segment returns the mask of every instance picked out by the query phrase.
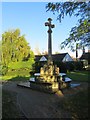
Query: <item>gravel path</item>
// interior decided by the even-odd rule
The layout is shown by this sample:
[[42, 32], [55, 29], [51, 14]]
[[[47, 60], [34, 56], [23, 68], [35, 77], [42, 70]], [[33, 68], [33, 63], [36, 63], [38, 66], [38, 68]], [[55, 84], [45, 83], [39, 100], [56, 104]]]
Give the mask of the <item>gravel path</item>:
[[57, 104], [55, 104], [63, 98], [55, 94], [50, 94], [37, 91], [27, 88], [18, 87], [16, 83], [17, 82], [10, 82], [12, 81], [5, 83], [3, 85], [3, 89], [6, 90], [10, 90], [8, 91], [12, 92], [10, 91], [18, 93], [17, 94], [17, 104], [18, 104], [20, 109], [26, 117], [27, 118], [70, 118], [71, 116], [69, 112], [59, 108], [59, 110]]

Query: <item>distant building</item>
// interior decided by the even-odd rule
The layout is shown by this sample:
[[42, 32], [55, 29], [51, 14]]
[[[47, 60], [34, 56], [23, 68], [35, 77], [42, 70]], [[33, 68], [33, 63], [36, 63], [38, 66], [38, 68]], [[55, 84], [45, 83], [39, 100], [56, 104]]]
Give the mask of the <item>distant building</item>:
[[80, 61], [84, 62], [83, 63], [83, 68], [88, 69], [86, 70], [90, 70], [90, 52], [89, 51], [87, 52], [82, 54], [81, 58], [80, 56]]
[[82, 56], [80, 58], [80, 60], [87, 60], [89, 65], [90, 63], [90, 52], [89, 52], [82, 54]]
[[[71, 56], [67, 53], [62, 53], [60, 54], [53, 54], [52, 56], [52, 60], [55, 62], [65, 62], [74, 61]], [[48, 55], [36, 55], [35, 58], [36, 63], [37, 62], [42, 61], [47, 61], [48, 59]]]

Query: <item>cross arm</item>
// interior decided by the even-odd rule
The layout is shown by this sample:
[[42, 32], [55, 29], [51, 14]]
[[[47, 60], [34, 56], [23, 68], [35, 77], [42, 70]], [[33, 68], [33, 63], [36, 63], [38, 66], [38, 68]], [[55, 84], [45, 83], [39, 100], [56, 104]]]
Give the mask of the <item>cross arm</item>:
[[45, 26], [49, 26], [49, 23], [47, 22], [46, 21]]
[[51, 24], [51, 28], [55, 28], [55, 27], [54, 23], [52, 26]]

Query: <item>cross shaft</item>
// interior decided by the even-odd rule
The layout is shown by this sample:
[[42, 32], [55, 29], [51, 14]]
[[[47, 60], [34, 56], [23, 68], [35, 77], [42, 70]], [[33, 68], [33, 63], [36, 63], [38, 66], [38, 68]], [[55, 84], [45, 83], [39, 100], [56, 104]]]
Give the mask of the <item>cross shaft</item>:
[[48, 59], [51, 60], [52, 60], [52, 40], [51, 36], [52, 30], [50, 29], [55, 27], [55, 25], [53, 24], [51, 24], [52, 19], [50, 18], [48, 18], [48, 22], [45, 22], [45, 26], [48, 26], [49, 28], [47, 32], [48, 32]]

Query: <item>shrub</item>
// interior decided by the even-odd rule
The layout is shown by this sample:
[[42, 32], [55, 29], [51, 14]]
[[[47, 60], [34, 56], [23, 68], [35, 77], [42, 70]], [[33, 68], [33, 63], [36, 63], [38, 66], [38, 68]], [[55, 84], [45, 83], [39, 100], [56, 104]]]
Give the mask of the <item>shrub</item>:
[[[74, 61], [66, 62], [62, 62], [54, 61], [53, 63], [55, 66], [56, 64], [58, 68], [59, 67], [60, 72], [65, 72], [66, 73], [68, 71], [81, 70], [83, 69], [83, 65], [81, 61]], [[40, 72], [40, 68], [47, 62], [42, 62], [38, 61], [40, 62], [36, 62], [34, 66], [35, 70], [35, 72]]]
[[82, 70], [83, 68], [83, 63], [80, 61], [76, 61], [75, 63], [74, 61], [75, 69], [76, 70]]
[[7, 73], [8, 69], [8, 67], [6, 66], [2, 66], [1, 64], [0, 71], [1, 69], [0, 75], [5, 75]]
[[43, 67], [46, 62], [44, 62], [38, 61], [40, 62], [35, 62], [34, 66], [34, 70], [36, 73], [40, 73], [40, 68]]
[[68, 71], [72, 71], [74, 68], [73, 63], [69, 62], [67, 62], [65, 63], [66, 67], [67, 72]]

